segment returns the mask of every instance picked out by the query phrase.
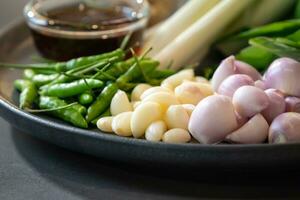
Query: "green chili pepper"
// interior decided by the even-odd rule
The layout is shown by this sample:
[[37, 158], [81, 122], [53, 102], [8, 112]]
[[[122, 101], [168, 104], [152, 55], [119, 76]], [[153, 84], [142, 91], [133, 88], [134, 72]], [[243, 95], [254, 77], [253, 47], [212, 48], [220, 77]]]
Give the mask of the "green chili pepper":
[[[88, 128], [88, 125], [86, 121], [79, 111], [77, 110], [72, 106], [73, 107], [69, 107], [62, 109], [49, 112], [49, 114], [50, 114], [74, 125], [81, 128]], [[65, 101], [60, 99], [56, 97], [54, 97], [40, 96], [39, 101], [39, 107], [42, 109], [51, 109], [68, 105]]]
[[90, 72], [98, 68], [103, 68], [109, 64], [116, 62], [119, 59], [116, 57], [112, 57], [112, 58], [104, 60], [101, 61], [96, 64], [91, 64], [87, 66], [83, 66], [83, 68], [80, 67], [76, 69], [72, 70], [69, 71], [64, 74], [61, 75], [57, 78], [48, 84], [45, 85], [40, 88], [43, 90], [45, 90], [50, 86], [54, 84], [61, 83], [69, 82], [75, 79], [71, 76], [80, 76], [86, 73]]
[[[158, 79], [164, 79], [176, 73], [176, 71], [174, 70], [169, 69], [165, 69], [163, 70], [155, 70], [153, 71], [149, 74], [149, 78]], [[142, 66], [142, 61], [141, 64]]]
[[141, 69], [142, 68], [144, 72], [144, 74], [150, 74], [159, 64], [159, 62], [155, 61], [152, 62], [149, 62], [146, 64], [142, 66], [138, 66], [137, 63], [134, 63], [127, 72], [118, 78], [116, 82], [120, 88], [120, 89], [128, 91], [128, 90], [133, 88], [131, 86], [135, 87], [134, 86], [134, 84], [128, 84], [131, 82], [136, 82], [141, 80], [142, 77], [143, 79], [143, 73]]
[[15, 80], [14, 84], [17, 90], [21, 91], [19, 103], [19, 107], [23, 109], [26, 108], [31, 108], [33, 103], [37, 97], [38, 95], [36, 87], [31, 81], [27, 80], [23, 80], [19, 79], [20, 80]]
[[92, 125], [96, 126], [97, 122], [100, 118], [111, 116], [110, 108], [108, 109], [102, 114], [101, 115], [90, 122]]
[[73, 108], [79, 112], [82, 116], [85, 116], [87, 111], [86, 107], [78, 103], [72, 106], [72, 108]]
[[70, 83], [60, 83], [49, 86], [47, 89], [41, 91], [41, 94], [47, 96], [54, 96], [62, 98], [70, 97], [73, 96], [78, 95], [86, 91], [87, 90], [96, 88], [100, 88], [103, 86], [103, 82], [99, 80], [93, 79], [79, 79], [81, 80], [77, 80]]
[[30, 69], [25, 69], [23, 73], [23, 75], [24, 79], [29, 80], [33, 80], [31, 79], [35, 76], [36, 72], [35, 74], [34, 70]]
[[84, 65], [86, 65], [92, 63], [99, 62], [105, 59], [109, 59], [115, 57], [117, 57], [119, 61], [123, 60], [125, 56], [125, 52], [121, 49], [117, 49], [117, 50], [111, 52], [98, 55], [83, 57], [73, 59], [66, 62], [48, 63], [27, 64], [20, 64], [0, 63], [1, 67], [16, 68], [22, 68], [20, 69], [29, 68], [43, 70], [52, 70], [58, 72], [64, 72], [75, 69]]
[[36, 74], [38, 75], [34, 75], [31, 80], [33, 81], [35, 85], [39, 87], [40, 86], [42, 86], [51, 82], [57, 78], [58, 78], [59, 74], [52, 74], [48, 75], [42, 74]]
[[103, 89], [103, 90], [97, 98], [96, 100], [88, 109], [86, 118], [87, 122], [90, 122], [96, 118], [104, 112], [110, 105], [110, 103], [113, 97], [117, 91], [118, 89], [117, 85], [115, 83], [111, 83]]
[[90, 91], [86, 91], [88, 92], [85, 92], [79, 95], [78, 100], [80, 104], [85, 105], [91, 104], [93, 102], [94, 98]]

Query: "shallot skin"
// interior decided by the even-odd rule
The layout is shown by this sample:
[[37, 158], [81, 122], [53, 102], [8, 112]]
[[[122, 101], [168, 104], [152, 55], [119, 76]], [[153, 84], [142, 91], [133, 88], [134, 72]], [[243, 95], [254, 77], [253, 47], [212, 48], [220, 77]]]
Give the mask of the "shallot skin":
[[279, 115], [285, 112], [286, 109], [286, 105], [285, 101], [284, 96], [279, 90], [273, 89], [267, 89], [269, 90], [265, 90], [265, 92], [267, 95], [269, 99], [269, 106], [264, 110], [262, 112], [263, 115], [268, 122], [269, 124]]
[[295, 112], [300, 113], [300, 98], [296, 97], [286, 97], [285, 99], [286, 107], [286, 111], [289, 112]]
[[262, 143], [267, 139], [269, 126], [267, 122], [261, 114], [258, 114], [253, 117], [240, 128], [235, 131], [229, 135], [227, 136], [227, 140], [237, 143], [247, 144], [251, 144]]
[[233, 106], [230, 98], [222, 95], [214, 95], [205, 98], [198, 104], [192, 114], [190, 119], [188, 128], [193, 137], [201, 143], [207, 144], [211, 144], [219, 142], [225, 139], [225, 137], [233, 131], [238, 128], [238, 124]]
[[220, 85], [218, 89], [217, 93], [223, 95], [230, 97], [232, 97], [236, 90], [241, 87], [245, 85], [254, 85], [254, 82], [250, 76], [243, 74], [233, 74], [235, 75], [231, 75], [224, 80]]
[[260, 74], [255, 68], [248, 64], [241, 61], [236, 60], [234, 56], [229, 56], [221, 62], [219, 66], [216, 70], [213, 76], [211, 81], [212, 87], [216, 93], [220, 85], [228, 76], [236, 74], [244, 74], [250, 76], [254, 81], [259, 80], [261, 80], [261, 76]]
[[286, 95], [295, 96], [300, 97], [300, 86], [299, 82], [300, 72], [300, 63], [290, 58], [279, 58], [272, 62], [268, 69], [264, 75], [264, 81], [266, 84], [267, 88], [272, 88], [277, 89], [284, 93]]
[[269, 143], [287, 143], [300, 142], [300, 114], [298, 113], [292, 112], [288, 112], [282, 114], [275, 118], [270, 127], [269, 131], [269, 135], [268, 137]]
[[241, 86], [234, 94], [232, 100], [234, 106], [237, 113], [242, 117], [251, 117], [259, 113], [265, 109], [269, 106], [269, 99], [268, 97], [263, 90], [253, 86]]

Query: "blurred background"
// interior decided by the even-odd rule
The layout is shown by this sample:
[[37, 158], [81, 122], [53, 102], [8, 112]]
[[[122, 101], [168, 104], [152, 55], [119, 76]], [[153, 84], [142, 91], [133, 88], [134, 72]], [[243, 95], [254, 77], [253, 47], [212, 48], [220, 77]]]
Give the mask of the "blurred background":
[[2, 27], [9, 22], [21, 17], [22, 17], [22, 10], [24, 6], [28, 1], [29, 0], [0, 0], [0, 27]]

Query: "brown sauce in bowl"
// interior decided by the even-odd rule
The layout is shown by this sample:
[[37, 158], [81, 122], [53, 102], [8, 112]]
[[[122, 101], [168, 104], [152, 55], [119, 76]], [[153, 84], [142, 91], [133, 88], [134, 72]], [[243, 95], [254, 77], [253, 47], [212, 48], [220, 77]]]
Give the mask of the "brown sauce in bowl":
[[[48, 18], [48, 24], [46, 27], [51, 28], [51, 30], [74, 32], [74, 37], [72, 35], [65, 36], [41, 30], [30, 27], [37, 48], [43, 56], [50, 59], [64, 61], [72, 58], [97, 54], [107, 52], [119, 48], [122, 41], [128, 32], [124, 32], [116, 34], [110, 34], [102, 35], [98, 37], [94, 35], [93, 37], [86, 36], [77, 37], [76, 32], [87, 33], [117, 29], [131, 24], [138, 20], [134, 15], [134, 11], [131, 10], [130, 7], [125, 6], [119, 6], [112, 9], [104, 9], [95, 7], [91, 7], [83, 4], [76, 4], [62, 7], [48, 11], [42, 14]], [[127, 46], [139, 47], [142, 40], [143, 28], [133, 30], [132, 35]]]

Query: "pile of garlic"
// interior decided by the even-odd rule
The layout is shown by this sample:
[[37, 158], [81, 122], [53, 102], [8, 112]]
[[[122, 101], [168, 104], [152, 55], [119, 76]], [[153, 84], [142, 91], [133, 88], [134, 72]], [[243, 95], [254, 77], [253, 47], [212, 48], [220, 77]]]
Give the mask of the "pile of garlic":
[[210, 84], [205, 78], [195, 76], [193, 69], [185, 69], [165, 79], [160, 86], [153, 87], [147, 84], [140, 84], [135, 87], [132, 92], [130, 101], [126, 93], [120, 90], [115, 94], [111, 102], [110, 109], [112, 116], [108, 117], [104, 117], [98, 120], [97, 126], [101, 131], [114, 133], [118, 135], [127, 137], [132, 136], [136, 138], [144, 138], [150, 141], [162, 141], [168, 143], [185, 143], [191, 141], [191, 136], [188, 130], [188, 126], [191, 114], [195, 108], [196, 105], [204, 98], [213, 94], [212, 88]]

